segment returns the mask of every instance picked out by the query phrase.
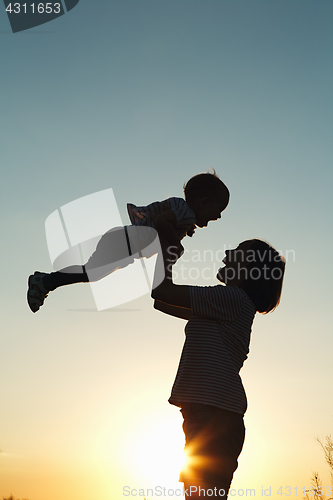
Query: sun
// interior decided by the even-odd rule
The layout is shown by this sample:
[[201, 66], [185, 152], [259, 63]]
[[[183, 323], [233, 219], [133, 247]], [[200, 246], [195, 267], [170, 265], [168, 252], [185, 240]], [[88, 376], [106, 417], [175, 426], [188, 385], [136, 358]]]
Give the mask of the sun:
[[140, 426], [129, 436], [123, 448], [126, 455], [127, 462], [139, 477], [142, 482], [143, 478], [149, 484], [153, 484], [168, 485], [177, 483], [180, 471], [185, 462], [185, 456], [183, 451], [184, 445], [184, 435], [178, 421], [160, 420], [153, 424], [149, 423]]

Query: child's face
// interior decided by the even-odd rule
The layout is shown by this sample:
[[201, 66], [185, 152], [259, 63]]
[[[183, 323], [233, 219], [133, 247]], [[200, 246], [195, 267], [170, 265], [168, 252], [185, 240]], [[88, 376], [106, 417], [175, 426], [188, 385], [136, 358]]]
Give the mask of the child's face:
[[201, 228], [207, 226], [209, 221], [215, 221], [221, 218], [221, 214], [226, 207], [228, 203], [223, 199], [210, 199], [206, 197], [198, 201], [197, 206], [194, 210], [196, 215], [197, 220], [196, 225]]

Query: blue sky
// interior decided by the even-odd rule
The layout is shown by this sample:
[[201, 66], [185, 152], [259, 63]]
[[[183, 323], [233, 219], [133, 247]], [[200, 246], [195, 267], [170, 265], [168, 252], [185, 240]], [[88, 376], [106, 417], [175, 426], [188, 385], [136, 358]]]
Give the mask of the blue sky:
[[[82, 284], [54, 292], [38, 315], [32, 315], [25, 303], [26, 279], [33, 270], [51, 271], [44, 230], [45, 219], [55, 210], [74, 199], [112, 187], [125, 225], [128, 221], [125, 203], [145, 204], [172, 196], [182, 196], [182, 184], [195, 174], [213, 167], [231, 191], [231, 201], [221, 219], [183, 243], [191, 259], [195, 252], [217, 251], [251, 237], [262, 237], [289, 256], [281, 305], [274, 314], [255, 319], [250, 355], [242, 374], [249, 401], [246, 421], [248, 436], [234, 484], [303, 486], [314, 469], [327, 470], [313, 437], [332, 433], [332, 317], [331, 312], [332, 289], [332, 3], [325, 0], [209, 0], [101, 1], [81, 0], [71, 12], [48, 24], [12, 35], [5, 11], [0, 12], [1, 64], [0, 132], [2, 173], [1, 191], [3, 244], [2, 305], [2, 406], [0, 445], [3, 478], [0, 495], [12, 494], [33, 500], [58, 498], [64, 490], [83, 500], [91, 498], [98, 485], [101, 500], [112, 498], [112, 492], [127, 482], [138, 484], [133, 465], [127, 469], [119, 458], [127, 434], [142, 436], [155, 421], [178, 430], [181, 424], [177, 411], [167, 403], [183, 342], [183, 322], [154, 312], [148, 295], [107, 313], [83, 312], [94, 307], [89, 287]], [[216, 281], [203, 279], [202, 268], [219, 262], [191, 264], [200, 272], [191, 284], [212, 285]], [[42, 485], [32, 478], [43, 472], [46, 479]], [[275, 466], [267, 467], [268, 456]], [[78, 477], [83, 485], [79, 493]]]

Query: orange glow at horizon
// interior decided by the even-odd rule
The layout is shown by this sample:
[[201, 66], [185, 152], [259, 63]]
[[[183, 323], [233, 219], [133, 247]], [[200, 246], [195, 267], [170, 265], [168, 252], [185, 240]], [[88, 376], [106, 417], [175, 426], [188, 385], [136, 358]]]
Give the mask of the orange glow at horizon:
[[136, 475], [141, 481], [145, 480], [149, 484], [157, 483], [164, 485], [178, 482], [179, 474], [185, 462], [185, 455], [183, 451], [184, 443], [184, 437], [181, 428], [177, 422], [165, 420], [160, 421], [156, 417], [156, 424], [150, 425], [148, 423], [133, 430], [124, 444], [124, 459], [130, 464]]

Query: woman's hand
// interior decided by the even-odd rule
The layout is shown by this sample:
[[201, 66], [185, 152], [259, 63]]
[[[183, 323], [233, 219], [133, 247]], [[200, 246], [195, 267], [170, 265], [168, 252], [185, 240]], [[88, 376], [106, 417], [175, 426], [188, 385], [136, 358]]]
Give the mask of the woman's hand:
[[162, 250], [164, 262], [164, 266], [174, 265], [183, 254], [184, 252], [184, 248], [181, 244], [179, 240], [175, 242], [162, 237], [160, 234], [159, 238]]
[[177, 260], [183, 255], [185, 251], [184, 248], [180, 242], [179, 245], [177, 249], [178, 258]]
[[178, 247], [174, 246], [171, 245], [166, 247], [166, 258], [169, 264], [175, 264], [178, 260], [184, 253], [184, 247], [179, 243]]
[[154, 223], [160, 239], [162, 245], [162, 242], [166, 242], [171, 246], [178, 246], [179, 242], [179, 237], [176, 229], [177, 225], [177, 221], [175, 213], [171, 209], [160, 214], [154, 219]]

